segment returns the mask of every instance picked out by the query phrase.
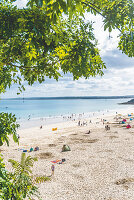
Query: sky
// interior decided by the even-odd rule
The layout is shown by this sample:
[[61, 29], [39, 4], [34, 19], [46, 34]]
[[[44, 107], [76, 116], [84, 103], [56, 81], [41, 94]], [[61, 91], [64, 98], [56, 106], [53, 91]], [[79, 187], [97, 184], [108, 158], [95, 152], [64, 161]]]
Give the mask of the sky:
[[[109, 38], [109, 32], [102, 30], [104, 29], [101, 16], [95, 16], [86, 13], [86, 20], [95, 22], [93, 25], [94, 29], [94, 33], [98, 41], [98, 46], [101, 51], [100, 52], [102, 59], [105, 63], [107, 68], [104, 72], [104, 74], [102, 77], [98, 76], [94, 78], [85, 79], [81, 77], [78, 81], [73, 81], [73, 78], [71, 74], [67, 74], [60, 78], [58, 82], [52, 79], [46, 78], [45, 82], [41, 84], [35, 83], [32, 87], [25, 84], [26, 91], [19, 95], [17, 95], [18, 90], [17, 85], [13, 85], [9, 90], [8, 88], [6, 93], [1, 95], [2, 98], [25, 97], [47, 97], [70, 96], [107, 96], [134, 95], [134, 58], [130, 58], [117, 49], [118, 43], [118, 39], [117, 37], [119, 33], [116, 29], [110, 35], [111, 37]], [[22, 7], [26, 5], [26, 0], [17, 0], [15, 4], [19, 7]]]

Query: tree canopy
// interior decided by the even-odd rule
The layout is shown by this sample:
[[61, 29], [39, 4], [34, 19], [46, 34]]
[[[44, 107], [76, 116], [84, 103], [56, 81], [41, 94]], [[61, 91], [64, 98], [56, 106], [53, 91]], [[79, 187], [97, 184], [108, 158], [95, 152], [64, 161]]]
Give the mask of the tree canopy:
[[84, 13], [100, 14], [103, 18], [104, 26], [104, 30], [108, 29], [109, 33], [114, 29], [118, 29], [120, 33], [119, 35], [120, 39], [118, 48], [124, 53], [130, 57], [134, 57], [134, 5], [133, 0], [74, 0], [32, 0], [28, 1], [27, 7], [20, 9], [13, 5], [14, 0], [9, 1], [1, 1], [0, 8], [0, 22], [1, 20], [0, 29], [0, 92], [4, 92], [6, 88], [11, 86], [12, 83], [16, 83], [20, 84], [20, 91], [24, 90], [22, 83], [23, 81], [27, 81], [30, 86], [36, 81], [40, 83], [44, 81], [46, 77], [57, 79], [61, 76], [61, 71], [65, 73], [69, 72], [72, 73], [74, 79], [79, 79], [79, 77], [83, 77], [87, 78], [91, 76], [103, 75], [103, 69], [106, 67], [100, 56], [97, 46], [97, 42], [93, 33], [92, 22], [85, 22], [84, 17]]

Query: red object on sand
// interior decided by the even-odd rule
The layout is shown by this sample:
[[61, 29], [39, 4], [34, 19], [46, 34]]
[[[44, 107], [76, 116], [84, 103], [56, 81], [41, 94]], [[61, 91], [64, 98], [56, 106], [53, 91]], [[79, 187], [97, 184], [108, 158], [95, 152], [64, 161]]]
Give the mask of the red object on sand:
[[130, 124], [129, 126], [128, 124], [126, 128], [128, 129], [131, 128]]

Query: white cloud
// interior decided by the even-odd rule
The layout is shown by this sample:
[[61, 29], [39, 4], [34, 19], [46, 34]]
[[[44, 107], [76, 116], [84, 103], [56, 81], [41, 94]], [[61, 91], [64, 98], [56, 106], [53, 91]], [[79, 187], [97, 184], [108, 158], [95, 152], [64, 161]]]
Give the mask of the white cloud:
[[29, 0], [17, 0], [14, 4], [15, 6], [16, 4], [18, 8], [22, 8], [27, 6], [26, 5], [28, 1]]
[[[108, 70], [108, 72], [102, 77], [90, 78], [86, 80], [82, 78], [81, 78], [77, 81], [73, 81], [72, 78], [68, 77], [67, 75], [59, 80], [59, 83], [54, 80], [48, 80], [40, 85], [36, 83], [32, 86], [26, 86], [26, 91], [24, 92], [24, 96], [27, 97], [32, 97], [36, 96], [41, 97], [39, 96], [45, 97], [50, 96], [94, 96], [98, 95], [102, 96], [106, 95], [110, 96], [111, 95], [130, 95], [134, 94], [134, 81], [133, 76], [134, 78], [134, 72], [133, 68], [129, 68], [119, 69], [112, 68]], [[11, 90], [7, 92], [5, 97], [12, 97], [16, 96], [17, 87], [16, 89], [14, 86], [14, 92], [12, 88]], [[21, 94], [22, 98], [23, 94]], [[68, 79], [68, 81], [65, 80]]]
[[101, 55], [105, 55], [107, 52], [108, 51], [113, 50], [113, 49], [117, 48], [118, 44], [119, 38], [118, 39], [119, 31], [117, 30], [115, 30], [110, 33], [109, 34], [108, 30], [104, 31], [104, 28], [103, 17], [99, 15], [94, 16], [93, 14], [88, 14], [88, 12], [85, 16], [86, 20], [90, 22], [90, 21], [94, 22], [93, 24], [94, 32], [95, 36], [98, 41], [98, 46], [101, 51]]

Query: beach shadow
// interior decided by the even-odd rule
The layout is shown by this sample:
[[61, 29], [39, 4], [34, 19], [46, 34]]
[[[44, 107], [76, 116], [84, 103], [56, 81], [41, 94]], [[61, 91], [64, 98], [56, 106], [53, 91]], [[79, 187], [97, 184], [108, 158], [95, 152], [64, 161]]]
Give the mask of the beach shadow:
[[56, 147], [58, 145], [54, 144], [48, 144], [49, 147]]
[[110, 140], [111, 139], [120, 138], [117, 136], [112, 135], [114, 136], [109, 136]]
[[78, 179], [82, 179], [83, 181], [84, 177], [84, 176], [77, 174], [73, 174], [74, 178]]
[[69, 142], [78, 143], [95, 143], [99, 141], [99, 139], [87, 139], [83, 138], [85, 139], [81, 138], [71, 138], [71, 141]]
[[87, 140], [87, 142], [85, 140], [85, 143], [91, 143], [95, 143], [99, 141], [99, 139], [90, 139], [92, 140]]
[[125, 162], [134, 162], [134, 160], [130, 159], [126, 159], [122, 157], [118, 157], [118, 158], [123, 160]]
[[115, 182], [116, 185], [120, 185], [127, 184], [134, 183], [134, 178], [122, 178], [124, 179], [120, 179]]
[[79, 134], [75, 133], [74, 134], [70, 134], [70, 136], [74, 136]]
[[79, 168], [80, 166], [80, 164], [73, 164], [72, 166], [76, 168]]
[[46, 159], [54, 157], [52, 156], [54, 155], [50, 152], [44, 152], [46, 153], [41, 153], [36, 156], [41, 159]]

